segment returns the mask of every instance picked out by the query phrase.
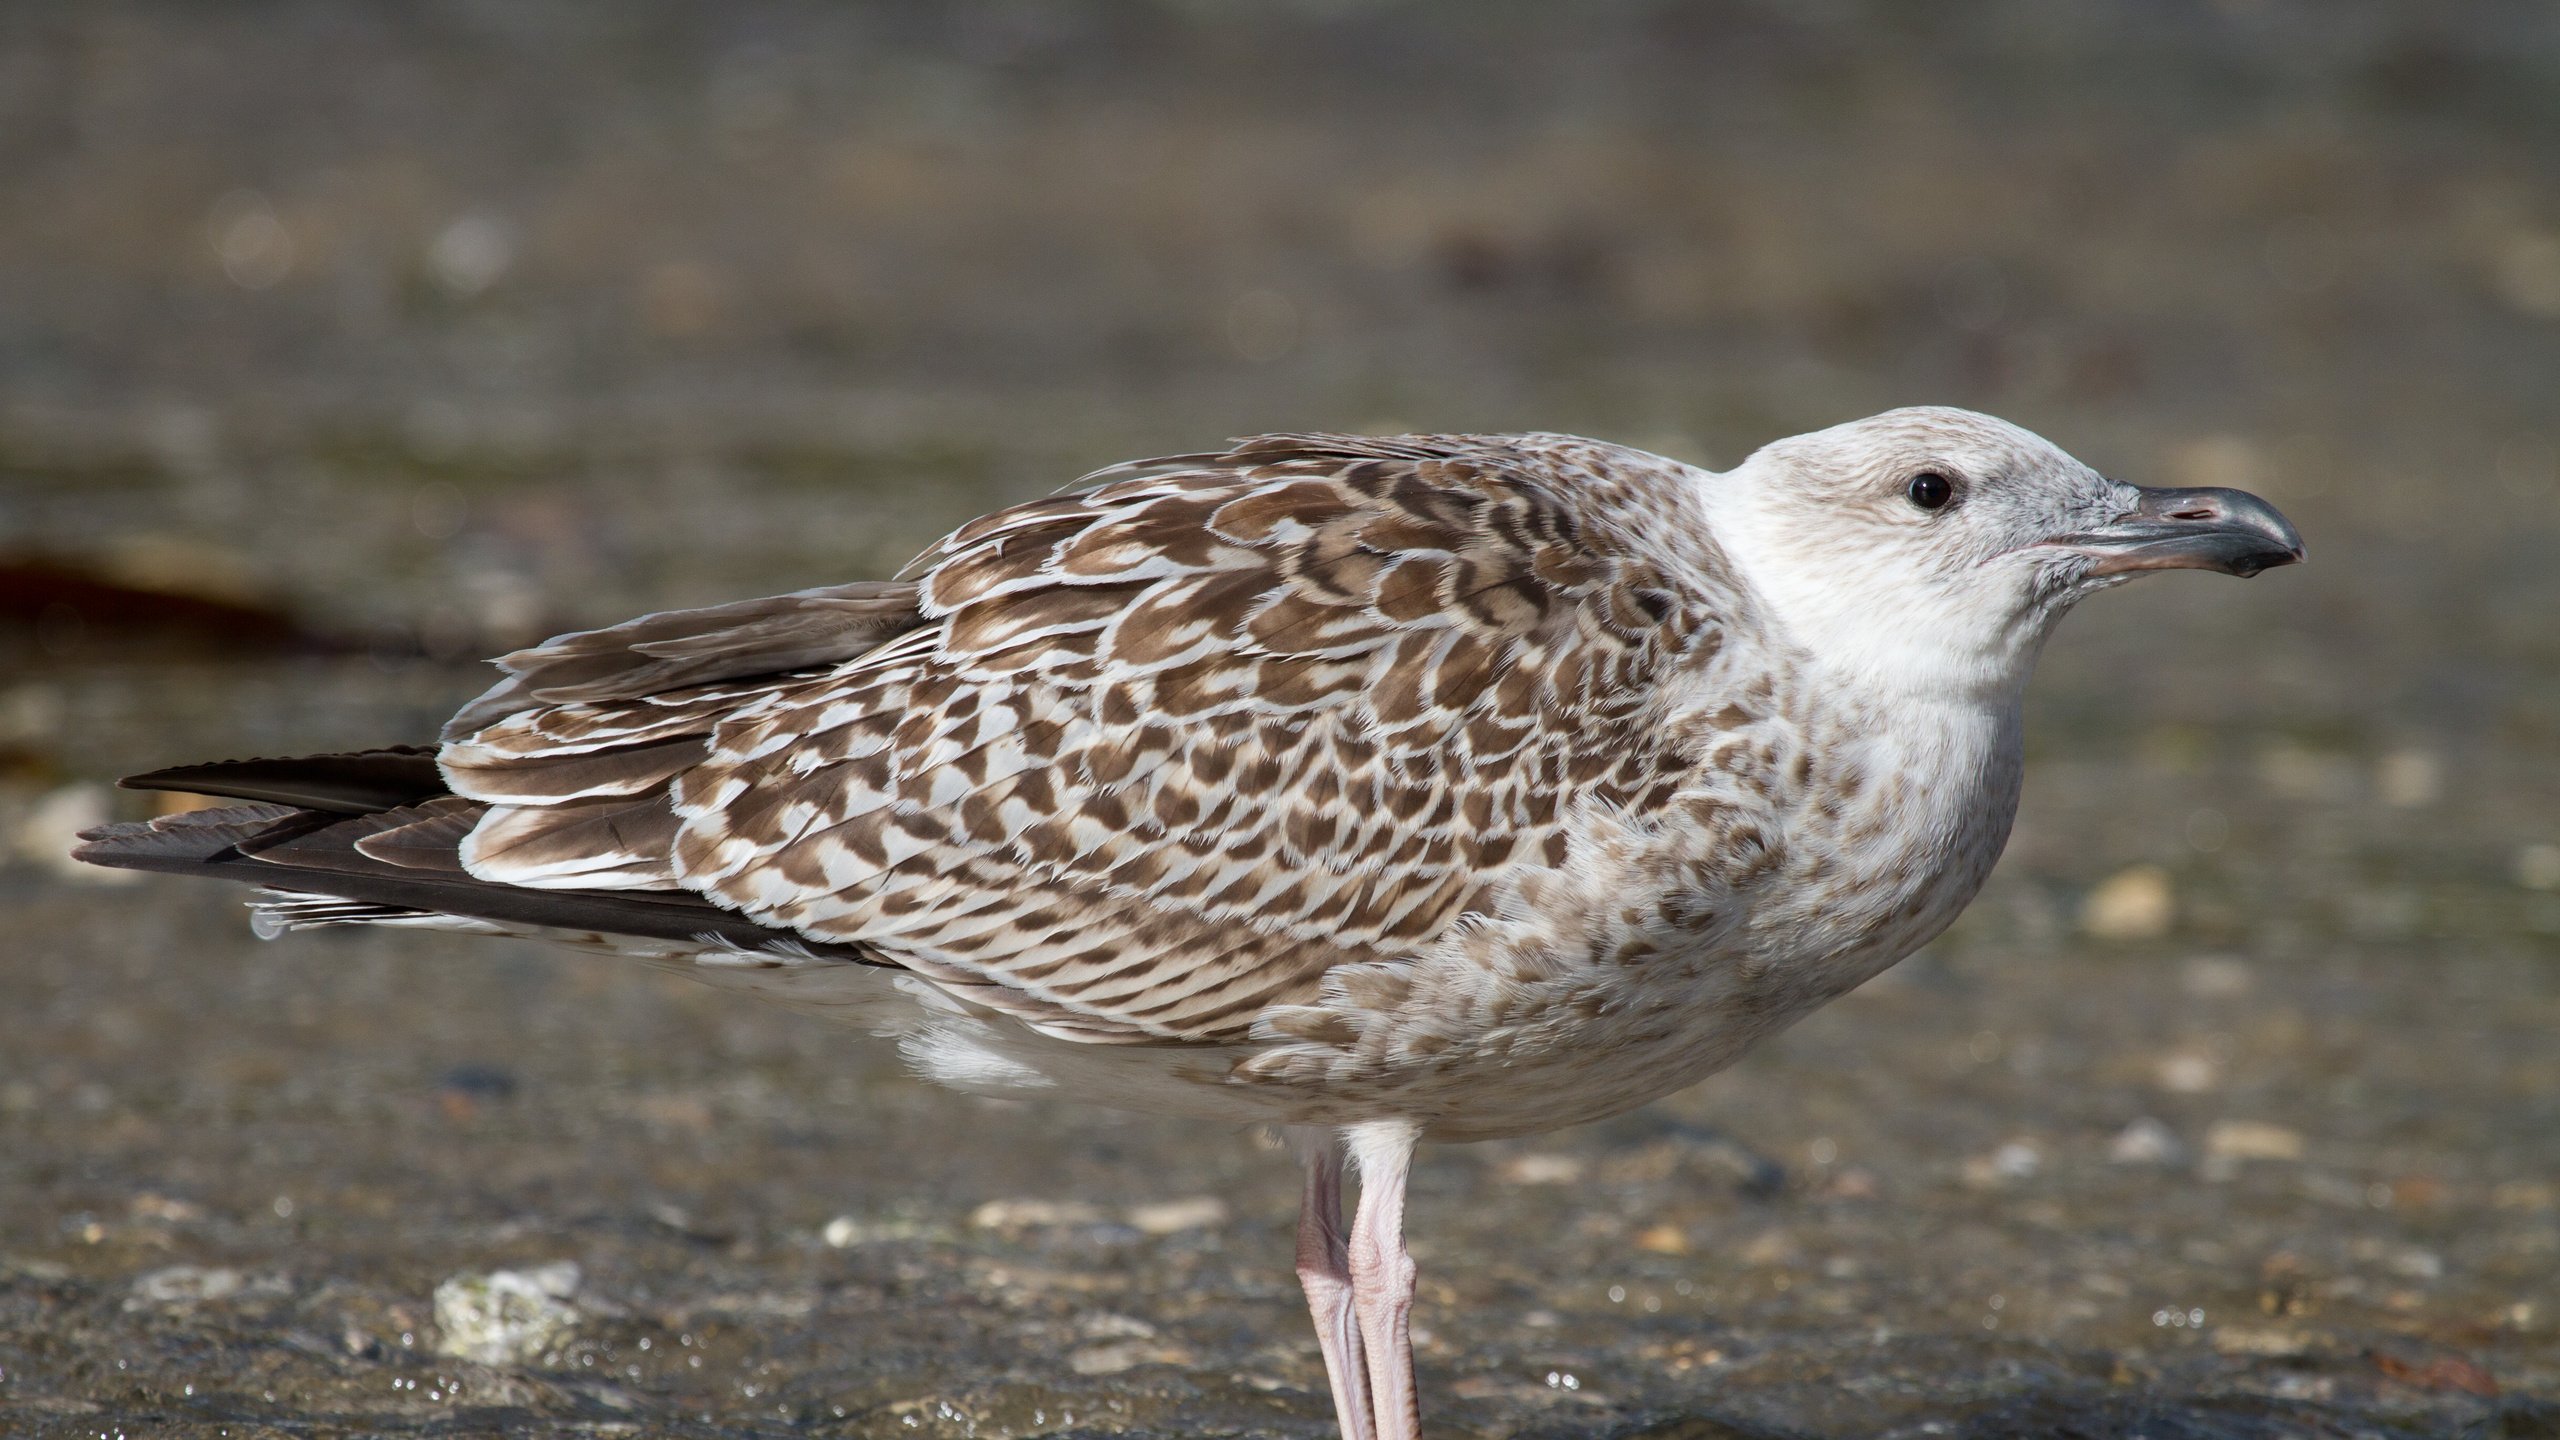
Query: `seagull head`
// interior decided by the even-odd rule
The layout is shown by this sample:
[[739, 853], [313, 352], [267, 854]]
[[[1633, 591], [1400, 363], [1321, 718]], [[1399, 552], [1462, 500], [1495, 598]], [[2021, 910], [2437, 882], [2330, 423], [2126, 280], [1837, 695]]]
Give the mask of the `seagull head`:
[[2305, 558], [2292, 524], [2261, 498], [2233, 489], [2145, 487], [2106, 478], [2030, 431], [1989, 416], [1952, 408], [1919, 406], [1769, 443], [1734, 470], [1707, 480], [1704, 497], [1715, 536], [1772, 622], [1820, 664], [1867, 682], [1951, 694], [2015, 693], [2054, 622], [2084, 596], [2154, 570], [2201, 568], [2244, 577]]

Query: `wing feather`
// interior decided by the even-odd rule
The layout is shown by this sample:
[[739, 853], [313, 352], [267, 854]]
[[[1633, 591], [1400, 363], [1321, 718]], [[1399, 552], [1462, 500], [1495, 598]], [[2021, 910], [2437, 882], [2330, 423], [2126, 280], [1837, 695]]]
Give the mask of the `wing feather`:
[[692, 610], [657, 613], [603, 629], [563, 635], [496, 661], [508, 677], [452, 717], [441, 737], [449, 742], [536, 707], [639, 699], [712, 682], [776, 674], [830, 664], [858, 655], [920, 622], [915, 585], [895, 581], [854, 583]]
[[1660, 523], [1685, 498], [1691, 472], [1649, 456], [1563, 437], [1290, 437], [1103, 472], [1090, 490], [1003, 510], [956, 530], [898, 584], [844, 587], [634, 621], [507, 656], [508, 677], [448, 726], [440, 763], [456, 794], [487, 805], [457, 839], [451, 814], [412, 819], [354, 841], [353, 854], [421, 864], [446, 854], [484, 881], [576, 891], [680, 888], [766, 927], [887, 958], [1060, 1036], [1115, 1044], [1237, 1040], [1273, 1007], [1307, 1003], [1330, 976], [1367, 976], [1445, 940], [1568, 856], [1568, 805], [1635, 810], [1663, 803], [1688, 765], [1663, 722], [1670, 680], [1712, 650], [1736, 603], [1700, 525]]

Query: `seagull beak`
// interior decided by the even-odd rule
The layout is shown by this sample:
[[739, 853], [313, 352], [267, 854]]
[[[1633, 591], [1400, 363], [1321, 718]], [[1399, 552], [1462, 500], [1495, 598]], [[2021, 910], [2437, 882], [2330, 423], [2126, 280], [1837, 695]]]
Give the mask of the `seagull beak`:
[[2045, 543], [2094, 558], [2091, 577], [2176, 568], [2206, 569], [2244, 577], [2305, 559], [2305, 550], [2296, 529], [2271, 504], [2247, 492], [2225, 488], [2137, 487], [2142, 497], [2136, 507], [2103, 526]]

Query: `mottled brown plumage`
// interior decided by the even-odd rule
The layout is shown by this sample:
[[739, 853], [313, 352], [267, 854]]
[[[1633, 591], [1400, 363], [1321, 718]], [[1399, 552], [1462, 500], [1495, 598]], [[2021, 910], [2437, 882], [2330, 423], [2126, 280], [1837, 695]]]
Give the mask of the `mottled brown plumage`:
[[[635, 956], [895, 1037], [921, 1074], [982, 1092], [1062, 1091], [1099, 1103], [1297, 1126], [1310, 1174], [1299, 1260], [1347, 1435], [1410, 1440], [1418, 1425], [1406, 1335], [1413, 1271], [1400, 1246], [1402, 1175], [1414, 1140], [1520, 1134], [1607, 1115], [1689, 1083], [1929, 940], [1970, 900], [2001, 850], [2020, 787], [2019, 694], [2044, 635], [2078, 598], [2142, 570], [2190, 565], [2245, 574], [2301, 556], [2281, 516], [2236, 491], [2145, 491], [2104, 479], [2025, 431], [1957, 410], [1906, 410], [1771, 445], [1726, 476], [1571, 436], [1278, 436], [1102, 473], [1087, 490], [1002, 510], [954, 531], [900, 581], [864, 582], [637, 620], [505, 656], [506, 680], [456, 715], [433, 759], [413, 749], [155, 771], [140, 782], [262, 802], [95, 833], [83, 859], [259, 882], [262, 928], [385, 922], [540, 936]], [[1360, 1217], [1342, 1233], [1338, 1144], [1363, 1173]]]
[[[662, 689], [652, 667], [624, 671], [628, 684], [580, 672], [580, 692], [455, 734], [442, 755], [456, 793], [492, 805], [462, 852], [473, 873], [499, 884], [680, 887], [818, 939], [859, 943], [1053, 1033], [1109, 1042], [1237, 1042], [1273, 1007], [1315, 999], [1324, 975], [1346, 964], [1385, 962], [1491, 914], [1520, 874], [1561, 863], [1564, 795], [1635, 812], [1660, 808], [1690, 763], [1669, 726], [1661, 678], [1715, 645], [1733, 597], [1715, 581], [1713, 553], [1663, 544], [1658, 514], [1682, 472], [1575, 441], [1269, 437], [1223, 455], [1139, 466], [1080, 495], [1042, 501], [984, 518], [949, 536], [921, 565], [909, 629], [847, 662], [758, 681]], [[564, 697], [539, 658], [511, 686], [526, 699]]]

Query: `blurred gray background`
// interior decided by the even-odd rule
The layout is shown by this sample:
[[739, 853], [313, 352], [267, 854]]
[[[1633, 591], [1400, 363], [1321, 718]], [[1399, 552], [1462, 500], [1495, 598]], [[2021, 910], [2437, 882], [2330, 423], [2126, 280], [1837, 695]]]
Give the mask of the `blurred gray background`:
[[[2033, 693], [2028, 802], [2004, 869], [1948, 938], [1719, 1080], [1631, 1118], [1537, 1141], [1430, 1152], [1416, 1183], [1425, 1384], [1446, 1434], [1568, 1436], [2560, 1434], [2560, 91], [2560, 12], [2542, 3], [1478, 4], [0, 4], [0, 1127], [0, 1413], [13, 1433], [1325, 1434], [1329, 1410], [1289, 1268], [1286, 1158], [1221, 1130], [931, 1094], [860, 1038], [599, 961], [498, 943], [370, 933], [255, 945], [231, 895], [73, 874], [59, 854], [79, 825], [149, 812], [111, 778], [167, 761], [418, 738], [484, 681], [476, 657], [633, 612], [887, 573], [949, 525], [1111, 462], [1270, 429], [1573, 429], [1721, 466], [1775, 437], [1908, 402], [1991, 409], [2129, 480], [2252, 487], [2298, 521], [2313, 562], [2245, 585], [2180, 575], [2105, 597], [2064, 627]], [[474, 1358], [438, 1286], [568, 1260], [558, 1329]]]

